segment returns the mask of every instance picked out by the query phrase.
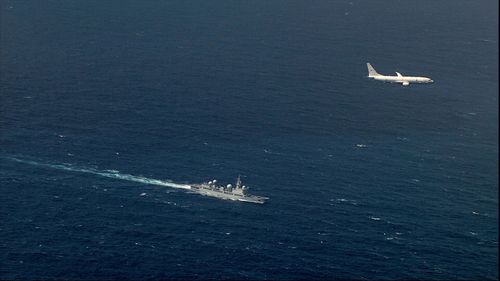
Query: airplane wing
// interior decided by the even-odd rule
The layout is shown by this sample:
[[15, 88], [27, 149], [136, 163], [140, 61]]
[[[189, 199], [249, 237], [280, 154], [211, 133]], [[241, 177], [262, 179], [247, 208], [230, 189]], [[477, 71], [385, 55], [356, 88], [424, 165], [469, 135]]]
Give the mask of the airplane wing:
[[410, 83], [407, 81], [403, 81], [401, 82], [403, 86], [408, 86]]

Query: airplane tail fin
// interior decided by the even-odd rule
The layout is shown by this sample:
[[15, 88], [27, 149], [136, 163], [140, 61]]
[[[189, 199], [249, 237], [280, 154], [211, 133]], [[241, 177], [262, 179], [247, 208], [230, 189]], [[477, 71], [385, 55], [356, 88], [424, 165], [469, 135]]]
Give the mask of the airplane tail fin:
[[380, 76], [379, 75], [381, 74], [377, 73], [377, 72], [370, 63], [367, 63], [368, 73], [368, 77]]

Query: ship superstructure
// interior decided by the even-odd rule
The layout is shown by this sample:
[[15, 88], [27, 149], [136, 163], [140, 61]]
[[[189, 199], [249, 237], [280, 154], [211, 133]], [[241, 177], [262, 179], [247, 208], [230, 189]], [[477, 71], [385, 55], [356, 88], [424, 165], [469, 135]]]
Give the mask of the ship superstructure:
[[202, 195], [220, 198], [221, 199], [239, 201], [255, 203], [261, 204], [265, 203], [265, 200], [269, 199], [268, 197], [258, 196], [248, 194], [248, 186], [242, 185], [241, 181], [240, 176], [238, 176], [235, 187], [230, 184], [225, 186], [223, 185], [218, 185], [217, 180], [212, 180], [204, 183], [191, 185], [191, 191], [195, 192]]

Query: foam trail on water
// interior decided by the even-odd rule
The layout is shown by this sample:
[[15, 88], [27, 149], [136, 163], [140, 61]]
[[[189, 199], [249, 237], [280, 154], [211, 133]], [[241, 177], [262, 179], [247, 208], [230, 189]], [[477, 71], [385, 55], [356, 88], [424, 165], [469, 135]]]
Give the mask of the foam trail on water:
[[55, 164], [43, 163], [30, 160], [16, 158], [14, 157], [6, 157], [9, 159], [21, 163], [54, 169], [64, 170], [68, 171], [85, 173], [97, 175], [104, 177], [117, 179], [140, 183], [147, 184], [170, 187], [173, 188], [187, 189], [191, 189], [190, 185], [184, 184], [179, 184], [171, 182], [154, 179], [138, 176], [127, 174], [122, 174], [117, 171], [102, 171], [89, 168], [75, 167], [70, 164]]

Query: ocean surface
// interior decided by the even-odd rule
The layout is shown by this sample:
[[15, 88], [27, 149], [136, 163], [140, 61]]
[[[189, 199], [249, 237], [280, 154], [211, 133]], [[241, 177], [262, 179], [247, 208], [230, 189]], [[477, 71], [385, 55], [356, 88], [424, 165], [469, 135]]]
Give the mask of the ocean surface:
[[[128, 280], [159, 279], [269, 279], [277, 280], [364, 279], [498, 279], [498, 124], [498, 0], [467, 1], [277, 0], [255, 1], [233, 0], [176, 0], [38, 1], [0, 0], [0, 279]], [[176, 187], [216, 179], [222, 183], [233, 183], [239, 174], [253, 194], [271, 198], [263, 205], [229, 201], [198, 195]], [[435, 84], [403, 86], [367, 80], [366, 62], [371, 62], [379, 73], [430, 76]]]

